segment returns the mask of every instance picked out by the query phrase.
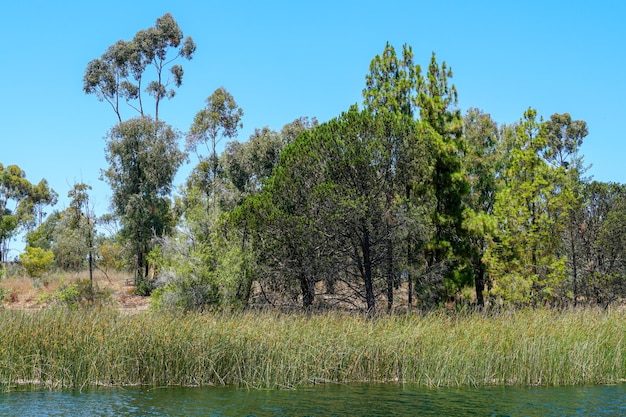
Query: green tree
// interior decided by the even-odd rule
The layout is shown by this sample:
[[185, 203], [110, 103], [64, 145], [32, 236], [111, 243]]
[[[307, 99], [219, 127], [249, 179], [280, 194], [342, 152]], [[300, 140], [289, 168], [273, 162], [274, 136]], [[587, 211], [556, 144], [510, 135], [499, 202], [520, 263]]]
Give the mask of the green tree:
[[566, 275], [562, 236], [566, 226], [568, 212], [572, 206], [573, 199], [564, 168], [551, 166], [542, 156], [548, 146], [548, 137], [544, 122], [537, 119], [537, 112], [529, 108], [517, 128], [515, 146], [504, 174], [504, 184], [496, 196], [494, 212], [498, 225], [492, 236], [493, 241], [485, 255], [494, 284], [494, 292], [507, 300], [517, 304], [545, 302], [554, 300], [563, 286]]
[[170, 209], [169, 195], [175, 174], [185, 158], [185, 154], [178, 148], [177, 140], [179, 136], [171, 127], [160, 121], [156, 121], [148, 117], [141, 117], [120, 123], [109, 132], [106, 153], [106, 158], [110, 167], [102, 174], [113, 190], [113, 207], [120, 220], [122, 226], [121, 235], [132, 243], [135, 256], [136, 281], [138, 285], [142, 283], [148, 272], [148, 264], [145, 257], [152, 249], [152, 237], [166, 235], [171, 229], [173, 220]]
[[67, 209], [60, 213], [58, 219], [54, 225], [50, 250], [54, 253], [56, 265], [60, 268], [66, 271], [80, 271], [87, 267], [86, 261], [89, 249], [86, 241], [86, 237], [89, 232], [87, 223], [85, 219], [76, 218], [72, 209]]
[[310, 130], [315, 127], [319, 124], [318, 120], [314, 116], [313, 118], [305, 117], [300, 117], [283, 126], [280, 133], [283, 144], [286, 146], [292, 143], [297, 137], [301, 133], [305, 131]]
[[588, 133], [587, 123], [581, 120], [573, 120], [567, 112], [563, 114], [553, 114], [550, 119], [545, 122], [547, 145], [543, 153], [544, 159], [563, 174], [564, 185], [571, 193], [570, 207], [567, 213], [568, 220], [563, 235], [564, 243], [567, 256], [567, 265], [571, 278], [571, 296], [576, 304], [578, 299], [580, 283], [579, 271], [581, 267], [579, 241], [576, 236], [578, 226], [577, 215], [583, 202], [582, 192], [583, 184], [582, 176], [585, 171], [582, 158], [579, 154], [579, 149]]
[[62, 217], [62, 212], [55, 210], [47, 216], [43, 222], [36, 228], [27, 232], [25, 237], [27, 246], [38, 247], [47, 250], [52, 250], [52, 245], [55, 239], [55, 230]]
[[193, 123], [187, 136], [186, 150], [198, 153], [198, 146], [204, 143], [209, 155], [207, 159], [200, 158], [199, 168], [208, 175], [205, 182], [207, 197], [213, 201], [213, 209], [217, 207], [218, 172], [219, 162], [217, 154], [217, 145], [224, 138], [232, 139], [236, 136], [238, 131], [242, 126], [241, 120], [244, 111], [239, 107], [231, 94], [225, 88], [220, 87], [207, 98], [205, 108], [199, 111], [194, 118]]
[[[142, 93], [145, 92], [155, 100], [154, 115], [155, 120], [159, 121], [159, 106], [162, 99], [174, 97], [175, 91], [172, 86], [178, 87], [182, 85], [184, 71], [181, 65], [171, 65], [179, 58], [190, 60], [195, 52], [196, 46], [191, 36], [183, 39], [183, 33], [171, 14], [167, 13], [158, 19], [153, 27], [138, 32], [131, 41], [120, 40], [111, 46], [101, 57], [88, 63], [83, 79], [85, 94], [95, 94], [97, 99], [109, 103], [121, 124], [123, 120], [119, 100], [124, 100], [142, 116], [146, 115]], [[151, 81], [144, 79], [147, 68], [154, 69], [155, 79]]]
[[34, 227], [41, 225], [46, 215], [44, 211], [44, 206], [54, 206], [58, 200], [58, 195], [54, 190], [49, 187], [47, 180], [43, 179], [37, 184], [33, 185], [33, 186], [27, 200], [27, 209], [32, 219], [29, 223], [28, 228], [32, 229]]
[[464, 265], [467, 255], [467, 238], [463, 227], [464, 197], [469, 190], [466, 177], [463, 172], [462, 157], [465, 146], [462, 130], [462, 117], [457, 106], [457, 91], [455, 86], [448, 83], [453, 71], [444, 63], [438, 64], [434, 52], [426, 72], [421, 78], [417, 100], [421, 120], [426, 123], [438, 134], [433, 141], [432, 147], [435, 157], [432, 185], [432, 191], [436, 199], [436, 207], [433, 213], [434, 235], [427, 249], [427, 274], [420, 283], [421, 290], [431, 303], [438, 303], [447, 295], [465, 285], [469, 277], [458, 269]]
[[[405, 242], [404, 229], [412, 224], [403, 200], [404, 189], [397, 190], [394, 174], [405, 150], [409, 148], [419, 155], [418, 149], [424, 149], [429, 129], [408, 117], [388, 112], [377, 114], [354, 107], [339, 117], [303, 133], [282, 152], [279, 164], [263, 192], [245, 202], [250, 214], [240, 216], [247, 221], [256, 243], [254, 251], [259, 258], [261, 272], [272, 276], [273, 288], [297, 289], [301, 294], [303, 306], [307, 308], [314, 304], [316, 284], [321, 281], [330, 281], [329, 275], [341, 280], [350, 288], [355, 289], [356, 298], [352, 298], [356, 305], [363, 301], [368, 311], [375, 312], [378, 295], [388, 282], [389, 253], [402, 253], [392, 249]], [[391, 261], [393, 271], [399, 270], [400, 256], [392, 256]], [[416, 178], [428, 170], [429, 164], [425, 163], [415, 172]]]
[[20, 229], [32, 229], [37, 218], [39, 223], [43, 217], [43, 206], [47, 204], [54, 205], [56, 201], [56, 193], [48, 187], [46, 179], [42, 179], [39, 184], [34, 186], [26, 178], [26, 173], [16, 165], [4, 166], [0, 163], [0, 262], [5, 262], [9, 247], [9, 241], [17, 234]]
[[468, 254], [468, 261], [473, 271], [473, 276], [476, 294], [476, 301], [478, 306], [484, 306], [484, 294], [487, 277], [487, 268], [483, 260], [488, 244], [488, 235], [494, 226], [493, 214], [497, 191], [500, 186], [499, 180], [502, 176], [504, 165], [504, 156], [501, 149], [500, 129], [490, 116], [475, 108], [470, 108], [464, 117], [464, 134], [466, 145], [464, 156], [464, 169], [469, 187], [469, 192], [465, 195], [464, 227], [467, 232]]
[[[177, 147], [178, 133], [159, 119], [159, 107], [162, 99], [174, 97], [175, 91], [172, 86], [181, 87], [184, 72], [182, 66], [172, 63], [180, 58], [191, 59], [196, 47], [191, 37], [183, 38], [182, 31], [169, 13], [157, 19], [155, 26], [138, 32], [131, 41], [119, 41], [110, 47], [101, 58], [92, 60], [87, 66], [84, 77], [84, 91], [88, 94], [95, 94], [97, 98], [110, 104], [119, 122], [108, 134], [106, 157], [110, 167], [102, 174], [113, 190], [113, 206], [122, 226], [121, 236], [131, 242], [135, 256], [136, 281], [139, 292], [149, 292], [145, 284], [148, 268], [145, 255], [151, 251], [151, 238], [167, 233], [173, 224], [168, 197], [174, 176], [186, 156]], [[124, 100], [139, 113], [139, 117], [123, 121], [119, 100]], [[142, 92], [146, 92], [155, 102], [153, 118], [145, 109]], [[154, 80], [145, 79], [148, 67], [153, 70]]]
[[459, 279], [459, 269], [464, 263], [467, 251], [463, 219], [463, 197], [469, 189], [462, 171], [461, 157], [464, 151], [460, 111], [456, 109], [457, 93], [455, 86], [448, 84], [453, 72], [444, 63], [438, 64], [434, 52], [426, 72], [422, 74], [420, 66], [414, 64], [412, 49], [404, 44], [401, 58], [397, 56], [395, 49], [388, 42], [382, 55], [377, 55], [370, 64], [370, 72], [366, 77], [366, 87], [363, 91], [365, 105], [371, 111], [377, 113], [389, 112], [415, 118], [430, 126], [436, 135], [430, 137], [429, 152], [434, 158], [434, 168], [428, 188], [414, 189], [412, 183], [415, 177], [408, 171], [396, 177], [404, 187], [405, 198], [407, 202], [423, 199], [428, 194], [436, 199], [436, 205], [431, 207], [428, 198], [423, 206], [430, 208], [431, 222], [435, 229], [431, 240], [425, 245], [409, 234], [406, 241], [406, 262], [410, 288], [413, 281], [411, 271], [420, 269], [420, 277], [417, 287], [424, 303], [438, 303], [450, 290], [463, 284]]
[[[328, 277], [332, 265], [337, 265], [338, 254], [323, 234], [320, 222], [324, 221], [321, 216], [314, 216], [310, 214], [316, 205], [313, 201], [315, 188], [320, 178], [314, 147], [310, 145], [311, 136], [308, 132], [299, 136], [283, 153], [280, 161], [268, 183], [259, 193], [250, 195], [230, 216], [231, 220], [243, 233], [242, 237], [250, 240], [248, 252], [254, 257], [254, 272], [267, 302], [272, 302], [268, 291], [290, 296], [296, 300], [300, 294], [303, 308], [308, 309], [315, 303], [316, 284]], [[250, 296], [250, 280], [246, 280], [248, 275], [243, 275], [239, 292], [242, 297], [246, 299]], [[248, 244], [242, 239], [242, 246]]]
[[370, 64], [370, 73], [366, 75], [366, 87], [363, 92], [365, 106], [375, 112], [387, 111], [393, 113], [414, 117], [417, 104], [418, 91], [422, 84], [420, 67], [414, 64], [412, 48], [405, 44], [402, 51], [402, 58], [398, 57], [393, 46], [388, 41], [382, 54], [375, 57]]

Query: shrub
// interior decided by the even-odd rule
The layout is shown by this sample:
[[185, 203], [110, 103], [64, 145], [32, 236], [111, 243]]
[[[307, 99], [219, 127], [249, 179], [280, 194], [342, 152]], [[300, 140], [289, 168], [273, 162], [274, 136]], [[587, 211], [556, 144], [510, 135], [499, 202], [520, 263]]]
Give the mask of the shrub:
[[110, 292], [101, 292], [95, 290], [90, 280], [86, 279], [80, 279], [75, 282], [67, 286], [63, 286], [56, 291], [55, 298], [59, 303], [71, 309], [76, 309], [82, 305], [96, 302], [101, 303], [110, 296]]
[[53, 252], [42, 249], [42, 248], [27, 246], [24, 253], [20, 254], [20, 260], [28, 275], [32, 278], [41, 278], [54, 262], [54, 256]]

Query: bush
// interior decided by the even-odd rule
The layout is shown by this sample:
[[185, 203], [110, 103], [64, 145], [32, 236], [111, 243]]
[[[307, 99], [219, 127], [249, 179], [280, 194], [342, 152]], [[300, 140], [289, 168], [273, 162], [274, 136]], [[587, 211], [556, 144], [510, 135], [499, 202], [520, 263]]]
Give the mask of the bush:
[[105, 292], [100, 292], [95, 290], [90, 280], [86, 279], [80, 279], [75, 282], [67, 286], [63, 286], [56, 291], [55, 296], [55, 300], [59, 303], [71, 309], [77, 309], [79, 306], [96, 302], [101, 303], [109, 297], [111, 293]]
[[41, 278], [54, 262], [54, 256], [53, 252], [42, 249], [42, 248], [27, 246], [24, 253], [20, 254], [20, 260], [28, 275], [32, 278]]

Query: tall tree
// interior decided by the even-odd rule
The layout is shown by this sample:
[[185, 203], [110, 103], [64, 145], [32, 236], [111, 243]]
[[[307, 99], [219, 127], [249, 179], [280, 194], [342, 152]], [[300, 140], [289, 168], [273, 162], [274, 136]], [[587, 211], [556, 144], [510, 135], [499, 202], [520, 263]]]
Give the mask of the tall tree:
[[[132, 244], [136, 259], [136, 283], [147, 292], [148, 288], [144, 285], [148, 267], [145, 256], [151, 249], [150, 239], [155, 235], [159, 236], [170, 228], [172, 220], [167, 197], [175, 174], [185, 158], [185, 154], [178, 149], [177, 142], [179, 135], [172, 128], [161, 121], [159, 115], [161, 101], [165, 98], [172, 98], [175, 94], [173, 87], [181, 87], [184, 73], [182, 66], [174, 63], [178, 58], [190, 60], [197, 48], [191, 37], [184, 38], [183, 33], [171, 14], [167, 13], [158, 19], [153, 27], [138, 32], [130, 42], [121, 40], [109, 47], [102, 57], [88, 62], [83, 79], [83, 88], [86, 94], [95, 94], [100, 101], [106, 101], [112, 108], [119, 122], [107, 136], [106, 157], [111, 166], [102, 174], [113, 190], [113, 206], [122, 226], [122, 236]], [[124, 101], [140, 115], [125, 121], [122, 115], [120, 100]], [[146, 109], [143, 95], [144, 91], [154, 99], [154, 112], [152, 116]]]
[[498, 225], [492, 236], [493, 240], [485, 255], [494, 283], [494, 292], [515, 304], [549, 302], [555, 299], [565, 280], [565, 262], [562, 237], [566, 226], [567, 214], [572, 206], [572, 191], [566, 180], [566, 173], [563, 167], [554, 168], [542, 157], [548, 145], [546, 126], [534, 109], [528, 109], [517, 127], [515, 146], [512, 151], [510, 160], [504, 174], [504, 184], [496, 196], [494, 212]]
[[402, 57], [398, 57], [393, 46], [387, 43], [382, 54], [375, 57], [370, 64], [370, 73], [366, 75], [366, 87], [363, 92], [365, 106], [375, 112], [386, 111], [405, 115], [414, 118], [415, 108], [417, 104], [418, 90], [420, 86], [421, 71], [420, 67], [414, 64], [412, 48], [405, 44], [402, 51]]
[[563, 238], [567, 255], [567, 266], [571, 276], [572, 288], [572, 297], [576, 305], [579, 294], [580, 281], [579, 272], [581, 265], [579, 258], [580, 250], [576, 245], [581, 242], [577, 238], [577, 214], [582, 203], [583, 191], [582, 193], [583, 183], [582, 176], [585, 170], [582, 157], [578, 153], [583, 140], [588, 134], [587, 122], [580, 120], [573, 120], [568, 113], [553, 115], [545, 123], [547, 144], [543, 154], [544, 159], [557, 170], [561, 171], [565, 187], [570, 190], [570, 207], [566, 215], [568, 219]]
[[28, 199], [29, 210], [32, 214], [32, 226], [37, 227], [42, 224], [43, 220], [46, 215], [44, 211], [44, 206], [54, 206], [58, 200], [58, 194], [53, 189], [49, 187], [47, 180], [43, 179], [38, 184], [34, 184]]
[[469, 190], [466, 177], [463, 173], [462, 158], [465, 146], [462, 130], [462, 117], [457, 106], [457, 89], [448, 82], [453, 74], [445, 62], [439, 64], [433, 52], [426, 74], [420, 77], [417, 102], [421, 120], [429, 125], [438, 135], [432, 144], [435, 160], [432, 182], [433, 193], [436, 197], [436, 207], [433, 213], [433, 220], [435, 228], [433, 240], [429, 244], [427, 262], [430, 279], [424, 278], [420, 286], [429, 294], [430, 302], [439, 303], [447, 294], [447, 287], [457, 288], [465, 284], [464, 275], [459, 273], [459, 266], [463, 265], [467, 251], [467, 241], [463, 226], [464, 196]]
[[502, 176], [504, 164], [501, 149], [500, 130], [490, 116], [475, 108], [470, 108], [464, 117], [464, 134], [466, 145], [464, 156], [464, 169], [469, 187], [469, 192], [465, 195], [464, 227], [467, 232], [468, 252], [468, 260], [472, 268], [475, 287], [477, 306], [484, 307], [484, 295], [486, 280], [486, 266], [483, 259], [488, 243], [487, 235], [493, 227], [493, 216], [496, 194], [499, 187], [499, 180]]
[[[430, 195], [436, 199], [436, 204], [430, 211], [435, 229], [433, 237], [424, 248], [418, 248], [418, 243], [409, 235], [406, 242], [406, 255], [408, 271], [414, 270], [418, 264], [422, 264], [418, 288], [422, 296], [437, 304], [445, 294], [446, 280], [457, 276], [456, 269], [462, 262], [467, 250], [462, 226], [463, 196], [468, 190], [462, 171], [461, 158], [463, 151], [462, 120], [457, 107], [457, 92], [455, 86], [449, 83], [452, 73], [445, 63], [439, 64], [433, 52], [426, 73], [422, 74], [420, 66], [414, 64], [412, 48], [403, 45], [402, 56], [398, 57], [394, 48], [388, 42], [382, 55], [377, 55], [370, 64], [370, 72], [366, 77], [366, 87], [363, 91], [365, 107], [376, 113], [389, 112], [419, 119], [430, 127], [437, 135], [430, 138], [429, 151], [434, 157], [434, 169], [430, 182]], [[418, 192], [412, 188], [413, 175], [408, 173], [397, 177], [403, 183], [406, 202], [425, 196], [424, 189]], [[429, 253], [421, 262], [419, 254], [425, 250]], [[409, 287], [413, 281], [409, 272]]]
[[112, 128], [108, 136], [106, 157], [109, 167], [103, 174], [113, 191], [113, 208], [121, 220], [122, 228], [121, 234], [131, 242], [136, 256], [137, 285], [142, 284], [149, 271], [145, 256], [151, 249], [151, 239], [169, 232], [172, 226], [169, 197], [174, 176], [185, 158], [185, 154], [178, 148], [178, 135], [171, 127], [160, 121], [156, 121], [148, 117], [140, 117], [122, 123]]
[[[145, 109], [142, 93], [145, 92], [155, 100], [154, 115], [155, 120], [159, 121], [159, 107], [162, 99], [174, 97], [175, 91], [172, 87], [181, 87], [184, 71], [181, 65], [171, 65], [178, 58], [190, 60], [195, 52], [196, 46], [191, 36], [183, 39], [183, 33], [171, 14], [167, 13], [156, 20], [155, 26], [138, 32], [130, 42], [121, 40], [110, 46], [102, 56], [89, 62], [86, 68], [83, 80], [85, 94], [95, 94], [100, 101], [106, 101], [112, 108], [120, 123], [123, 120], [120, 99], [128, 104], [142, 116], [149, 114]], [[154, 77], [152, 81], [143, 79], [148, 68], [154, 70]]]
[[[571, 236], [568, 232], [564, 241], [576, 249], [577, 269], [576, 275], [570, 270], [572, 278], [570, 290], [576, 303], [597, 304], [606, 307], [612, 302], [619, 300], [626, 294], [626, 257], [624, 256], [626, 244], [626, 186], [619, 184], [593, 181], [582, 185], [580, 203], [576, 206], [572, 216], [575, 227]], [[568, 252], [568, 257], [571, 265], [572, 254]], [[574, 244], [568, 241], [571, 237], [575, 240]]]
[[[397, 189], [394, 173], [399, 166], [398, 161], [408, 148], [426, 158], [423, 164], [416, 164], [416, 178], [428, 172], [426, 145], [429, 128], [408, 117], [389, 112], [377, 114], [354, 107], [341, 116], [302, 134], [285, 150], [267, 188], [259, 197], [248, 202], [253, 214], [248, 219], [263, 219], [256, 231], [256, 241], [266, 245], [256, 250], [260, 255], [266, 254], [264, 266], [276, 259], [286, 268], [280, 275], [293, 278], [294, 283], [299, 283], [304, 305], [309, 306], [314, 298], [315, 285], [330, 272], [348, 288], [352, 288], [357, 297], [353, 302], [363, 302], [370, 313], [376, 310], [378, 296], [387, 283], [389, 253], [402, 253], [392, 249], [404, 243], [404, 230], [413, 224], [404, 204], [404, 189]], [[391, 258], [393, 271], [398, 271], [399, 255]], [[274, 250], [284, 248], [284, 256], [274, 257]], [[277, 270], [275, 262], [269, 270]]]

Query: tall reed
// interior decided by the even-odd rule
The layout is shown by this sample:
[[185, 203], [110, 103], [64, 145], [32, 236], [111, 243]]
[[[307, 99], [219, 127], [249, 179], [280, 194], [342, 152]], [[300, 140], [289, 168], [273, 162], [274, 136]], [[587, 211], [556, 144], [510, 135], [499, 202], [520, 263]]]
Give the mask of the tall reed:
[[231, 385], [260, 388], [295, 387], [314, 383], [364, 381], [398, 381], [428, 386], [507, 385], [559, 385], [613, 383], [626, 380], [626, 312], [575, 311], [559, 312], [532, 310], [489, 316], [477, 314], [458, 316], [440, 313], [423, 316], [383, 316], [372, 319], [357, 315], [334, 313], [307, 316], [272, 313], [218, 314], [193, 314], [147, 313], [126, 315], [110, 309], [72, 311], [53, 309], [34, 312], [0, 310], [0, 385], [6, 390], [21, 384], [32, 384], [36, 387], [80, 389], [96, 385]]

